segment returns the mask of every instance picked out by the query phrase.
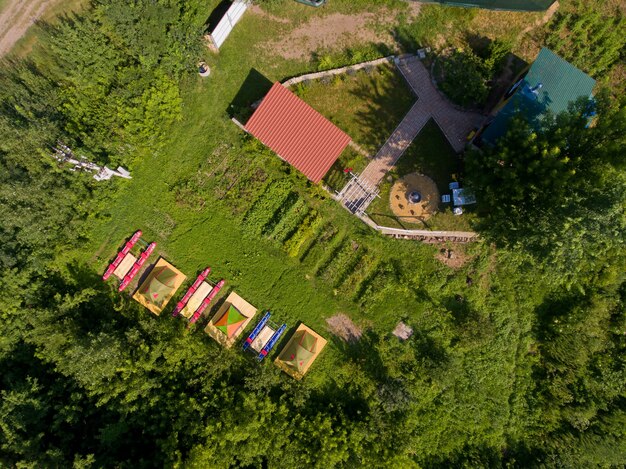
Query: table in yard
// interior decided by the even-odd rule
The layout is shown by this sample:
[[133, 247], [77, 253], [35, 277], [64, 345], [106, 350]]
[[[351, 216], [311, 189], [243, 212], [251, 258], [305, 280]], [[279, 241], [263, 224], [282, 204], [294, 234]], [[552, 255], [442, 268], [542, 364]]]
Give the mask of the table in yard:
[[456, 206], [460, 206], [472, 204], [476, 203], [476, 198], [473, 192], [469, 190], [462, 188], [457, 188], [452, 190], [452, 194], [453, 204]]

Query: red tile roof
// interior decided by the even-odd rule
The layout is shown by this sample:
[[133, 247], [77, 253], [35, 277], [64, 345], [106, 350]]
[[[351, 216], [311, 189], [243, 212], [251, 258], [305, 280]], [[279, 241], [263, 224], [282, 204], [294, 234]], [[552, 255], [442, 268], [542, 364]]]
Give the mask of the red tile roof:
[[349, 136], [295, 95], [290, 91], [277, 82], [275, 83], [247, 123], [245, 129], [280, 156], [284, 160], [291, 164], [313, 182], [318, 183], [327, 172], [351, 140]]

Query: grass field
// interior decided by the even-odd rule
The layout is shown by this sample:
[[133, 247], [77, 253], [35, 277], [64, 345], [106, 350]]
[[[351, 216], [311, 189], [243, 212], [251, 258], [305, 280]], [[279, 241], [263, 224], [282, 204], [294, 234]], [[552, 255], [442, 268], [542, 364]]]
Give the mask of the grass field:
[[[273, 310], [276, 316], [293, 324], [300, 320], [324, 332], [324, 318], [343, 311], [358, 319], [365, 311], [386, 310], [383, 299], [387, 295], [380, 278], [387, 274], [389, 262], [404, 263], [403, 258], [423, 259], [406, 266], [412, 276], [419, 264], [421, 273], [434, 272], [444, 268], [433, 259], [433, 247], [381, 239], [342, 209], [322, 191], [314, 187], [277, 158], [255, 143], [242, 143], [244, 136], [226, 117], [225, 112], [252, 68], [272, 81], [309, 71], [310, 64], [304, 62], [274, 63], [260, 61], [258, 55], [244, 44], [258, 43], [264, 19], [248, 14], [236, 28], [218, 56], [211, 57], [212, 76], [205, 80], [192, 75], [184, 85], [184, 119], [171, 130], [172, 142], [166, 149], [134, 166], [132, 180], [106, 183], [119, 186], [118, 196], [99, 220], [94, 220], [92, 241], [76, 256], [89, 258], [96, 270], [102, 270], [123, 239], [139, 227], [144, 230], [145, 238], [159, 242], [158, 251], [191, 278], [206, 265], [212, 265], [215, 279], [224, 277], [227, 281], [226, 295], [231, 287], [256, 306]], [[275, 204], [262, 213], [250, 214], [274, 181], [289, 180], [289, 189], [277, 195]], [[390, 328], [416, 299], [396, 297], [393, 303], [398, 314], [385, 316], [376, 326]], [[250, 226], [256, 235], [251, 235], [245, 220], [255, 217]], [[250, 98], [260, 98], [263, 92], [260, 87], [256, 97], [251, 87]], [[314, 210], [318, 215], [304, 220]]]
[[[253, 69], [271, 82], [310, 71], [308, 62], [283, 62], [261, 57], [245, 44], [260, 42], [263, 18], [247, 14], [229, 38], [218, 56], [208, 59], [213, 72], [208, 80], [192, 75], [183, 85], [184, 119], [172, 129], [170, 146], [133, 167], [133, 180], [105, 183], [119, 185], [118, 198], [99, 219], [94, 221], [92, 240], [78, 256], [90, 259], [95, 269], [101, 271], [124, 238], [138, 228], [144, 229], [145, 238], [157, 241], [159, 252], [191, 278], [206, 265], [212, 265], [214, 279], [223, 277], [228, 281], [224, 294], [234, 289], [258, 308], [274, 310], [276, 317], [294, 324], [301, 320], [324, 333], [324, 319], [338, 312], [346, 312], [356, 320], [377, 317], [374, 326], [387, 331], [409, 311], [419, 311], [422, 301], [404, 286], [407, 281], [418, 287], [420, 279], [447, 269], [433, 258], [435, 250], [432, 246], [394, 241], [380, 237], [340, 207], [321, 190], [311, 184], [255, 141], [246, 141], [240, 130], [226, 118], [226, 111]], [[244, 91], [250, 103], [263, 96], [265, 82], [248, 82]], [[441, 288], [430, 281], [419, 288]], [[425, 158], [427, 154], [418, 152], [414, 158]], [[455, 282], [450, 282], [444, 287], [454, 289]]]
[[[217, 56], [207, 52], [205, 59], [213, 71], [205, 80], [192, 72], [181, 84], [184, 118], [172, 126], [168, 146], [140, 160], [125, 161], [134, 179], [107, 181], [94, 185], [100, 205], [93, 208], [80, 250], [65, 253], [65, 259], [100, 274], [126, 238], [137, 229], [143, 229], [145, 239], [157, 241], [157, 252], [188, 276], [188, 281], [158, 318], [143, 310], [144, 317], [170, 330], [179, 342], [204, 341], [211, 352], [239, 354], [238, 346], [232, 351], [224, 351], [201, 331], [215, 306], [200, 319], [191, 339], [182, 329], [182, 321], [170, 318], [171, 308], [203, 267], [212, 266], [211, 281], [223, 278], [228, 282], [216, 302], [233, 290], [261, 310], [271, 309], [277, 322], [285, 321], [292, 331], [301, 320], [329, 340], [329, 344], [302, 383], [294, 383], [294, 392], [339, 384], [336, 364], [348, 361], [347, 346], [333, 336], [326, 326], [325, 318], [344, 312], [359, 325], [387, 337], [400, 319], [415, 327], [417, 340], [406, 342], [405, 350], [422, 362], [444, 350], [431, 366], [439, 375], [436, 385], [424, 384], [424, 402], [437, 402], [424, 408], [414, 431], [426, 434], [424, 446], [449, 451], [449, 436], [471, 427], [480, 440], [504, 448], [508, 425], [520, 415], [523, 405], [511, 400], [514, 390], [526, 385], [516, 370], [525, 365], [522, 338], [532, 327], [529, 317], [533, 286], [514, 282], [511, 265], [481, 242], [453, 250], [464, 251], [464, 262], [452, 269], [435, 258], [441, 247], [384, 238], [343, 209], [323, 191], [250, 138], [228, 119], [231, 104], [251, 103], [263, 96], [268, 83], [315, 70], [317, 65], [307, 59], [289, 61], [274, 57], [263, 45], [289, 26], [247, 12]], [[455, 164], [431, 131], [423, 134], [400, 167], [430, 171], [439, 184], [446, 184]], [[131, 321], [139, 306], [122, 300], [119, 313]], [[323, 15], [346, 7], [347, 2], [331, 1], [323, 10]], [[293, 11], [314, 15], [316, 10], [288, 2]], [[350, 13], [369, 10], [369, 2], [357, 2]], [[209, 362], [201, 364], [211, 371], [217, 364]]]
[[[266, 20], [258, 15], [246, 14], [218, 55], [206, 55], [213, 74], [207, 80], [191, 74], [181, 85], [183, 100], [183, 119], [170, 130], [171, 141], [164, 149], [140, 161], [128, 162], [134, 179], [109, 181], [95, 186], [98, 191], [115, 194], [104, 207], [94, 209], [88, 239], [79, 251], [66, 253], [67, 261], [87, 262], [94, 271], [101, 273], [124, 239], [137, 229], [144, 230], [144, 239], [158, 241], [157, 251], [189, 277], [187, 286], [206, 265], [212, 266], [211, 280], [223, 278], [228, 282], [212, 308], [199, 320], [195, 334], [200, 334], [208, 347], [220, 347], [200, 331], [223, 297], [233, 290], [261, 310], [270, 309], [277, 321], [286, 321], [291, 331], [301, 320], [329, 339], [329, 346], [309, 372], [304, 386], [317, 387], [333, 379], [333, 364], [344, 356], [337, 350], [343, 346], [328, 330], [324, 319], [341, 312], [349, 315], [355, 322], [387, 336], [400, 319], [437, 336], [451, 316], [466, 311], [455, 298], [462, 297], [465, 305], [472, 305], [472, 317], [495, 314], [484, 300], [488, 286], [497, 281], [492, 253], [482, 243], [468, 247], [467, 263], [455, 271], [436, 260], [437, 247], [385, 238], [367, 227], [256, 141], [249, 139], [229, 120], [227, 111], [235, 99], [252, 102], [262, 97], [269, 83], [314, 70], [315, 65], [308, 61], [288, 61], [257, 52], [268, 34], [279, 31], [265, 28]], [[511, 367], [517, 352], [516, 342], [504, 341], [496, 353], [481, 346], [470, 352], [459, 347], [459, 355], [451, 358], [458, 368], [473, 356], [503, 370]], [[494, 409], [508, 409], [507, 392], [516, 376], [506, 373], [496, 380], [486, 380], [483, 386], [475, 386], [475, 393], [455, 405], [473, 405], [480, 394], [491, 395], [494, 387], [504, 391]], [[180, 324], [168, 316], [184, 289], [184, 285], [158, 319], [145, 311], [154, 321], [168, 321], [174, 329]], [[516, 317], [509, 318], [497, 327], [502, 337], [520, 333]], [[480, 279], [471, 289], [466, 282], [468, 274]], [[446, 393], [442, 399], [458, 399]]]
[[352, 74], [339, 75], [338, 77], [316, 80], [306, 84], [302, 83], [294, 87], [295, 91], [301, 98], [351, 136], [353, 140], [372, 155], [376, 153], [404, 117], [416, 99], [407, 87], [404, 79], [393, 65], [385, 64], [368, 71], [362, 70]]

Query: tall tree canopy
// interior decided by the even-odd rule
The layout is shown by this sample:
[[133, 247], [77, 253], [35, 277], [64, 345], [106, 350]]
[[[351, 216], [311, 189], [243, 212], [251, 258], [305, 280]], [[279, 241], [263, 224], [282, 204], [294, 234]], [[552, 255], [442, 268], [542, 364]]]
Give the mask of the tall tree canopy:
[[[586, 100], [573, 104], [568, 111], [557, 116], [547, 116], [539, 129], [534, 129], [520, 116], [513, 120], [506, 135], [492, 148], [484, 148], [467, 156], [467, 169], [469, 181], [479, 195], [484, 216], [485, 233], [503, 245], [523, 248], [537, 259], [549, 262], [551, 271], [573, 282], [579, 272], [600, 272], [607, 264], [606, 259], [624, 255], [624, 241], [626, 233], [626, 221], [623, 208], [626, 201], [626, 182], [624, 170], [626, 159], [626, 113], [623, 105], [612, 103], [605, 96], [599, 96], [596, 105], [597, 114], [590, 126], [589, 116], [590, 106]], [[579, 286], [589, 279], [578, 279]]]

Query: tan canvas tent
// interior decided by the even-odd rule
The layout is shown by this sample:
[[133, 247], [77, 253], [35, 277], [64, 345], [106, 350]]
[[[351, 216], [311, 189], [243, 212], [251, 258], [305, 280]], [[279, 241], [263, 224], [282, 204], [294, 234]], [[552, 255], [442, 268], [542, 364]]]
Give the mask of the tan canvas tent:
[[307, 372], [310, 367], [327, 343], [325, 339], [307, 326], [302, 323], [281, 351], [275, 361], [276, 365], [288, 374], [297, 379], [301, 379]]
[[160, 258], [133, 296], [133, 298], [158, 316], [184, 281], [186, 276], [171, 264], [162, 258]]
[[228, 348], [232, 346], [248, 324], [257, 313], [257, 309], [234, 292], [231, 292], [223, 304], [218, 311], [209, 322], [204, 331], [222, 345]]

